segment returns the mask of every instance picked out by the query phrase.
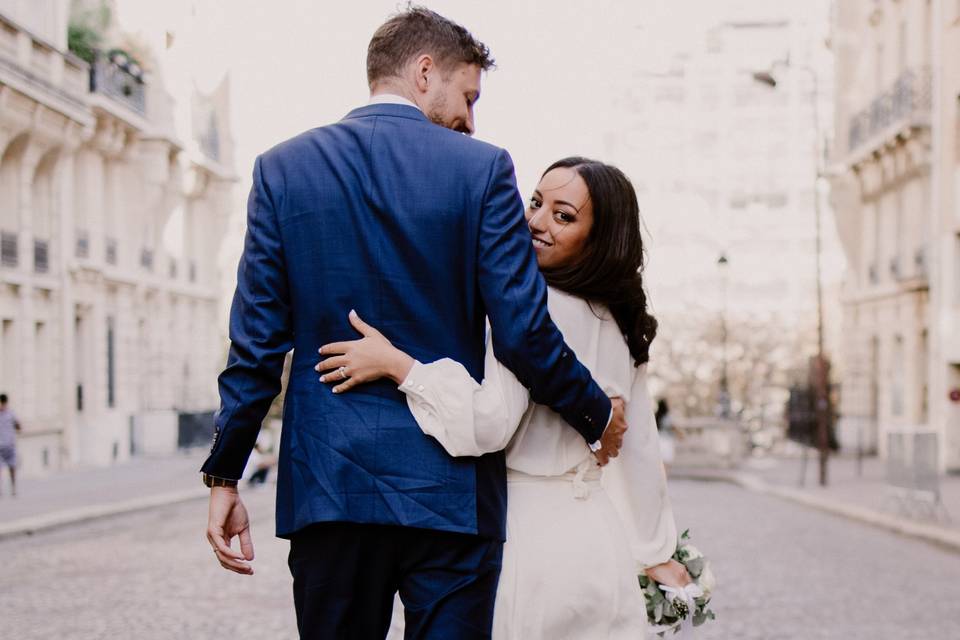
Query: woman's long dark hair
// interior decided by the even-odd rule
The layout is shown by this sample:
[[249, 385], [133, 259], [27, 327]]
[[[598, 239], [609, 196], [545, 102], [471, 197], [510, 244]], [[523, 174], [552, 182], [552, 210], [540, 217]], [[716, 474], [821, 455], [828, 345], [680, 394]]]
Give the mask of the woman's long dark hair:
[[649, 349], [657, 331], [657, 321], [648, 311], [642, 276], [645, 254], [641, 236], [639, 207], [635, 191], [629, 179], [616, 167], [582, 157], [568, 157], [554, 163], [544, 171], [544, 175], [557, 168], [569, 168], [577, 172], [587, 185], [593, 207], [593, 223], [582, 254], [573, 263], [563, 267], [543, 271], [543, 275], [550, 286], [588, 301], [605, 305], [610, 311], [625, 337], [636, 367], [649, 361]]

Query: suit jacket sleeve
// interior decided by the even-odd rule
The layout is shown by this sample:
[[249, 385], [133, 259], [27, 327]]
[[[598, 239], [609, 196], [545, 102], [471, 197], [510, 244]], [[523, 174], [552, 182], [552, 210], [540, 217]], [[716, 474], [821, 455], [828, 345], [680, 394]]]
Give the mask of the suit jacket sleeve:
[[523, 214], [524, 208], [515, 181], [513, 164], [506, 151], [500, 150], [494, 162], [485, 193], [479, 231], [479, 285], [492, 330], [496, 355], [531, 392], [532, 399], [555, 410], [591, 444], [599, 439], [609, 420], [611, 405], [608, 398], [565, 342], [560, 332], [548, 315], [546, 283], [540, 274]]
[[238, 267], [237, 284], [231, 308], [229, 329], [231, 344], [226, 368], [219, 377], [220, 408], [216, 414], [214, 442], [210, 455], [201, 470], [217, 477], [236, 479], [240, 478], [271, 402], [281, 389], [281, 377], [285, 355], [293, 346], [292, 326], [288, 282], [277, 216], [271, 195], [263, 176], [261, 158], [257, 158], [254, 168], [253, 183], [248, 200], [247, 229], [243, 253]]

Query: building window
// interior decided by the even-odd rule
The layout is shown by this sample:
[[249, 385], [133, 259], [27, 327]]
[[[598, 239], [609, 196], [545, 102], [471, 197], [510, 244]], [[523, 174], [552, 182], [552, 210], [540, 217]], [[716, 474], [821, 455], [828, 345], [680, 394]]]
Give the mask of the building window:
[[891, 397], [891, 412], [893, 416], [899, 417], [903, 415], [904, 375], [905, 362], [904, 353], [904, 344], [903, 337], [898, 335], [894, 337], [893, 351], [891, 365], [892, 372]]
[[875, 94], [878, 94], [882, 92], [884, 87], [884, 82], [883, 61], [884, 49], [882, 44], [877, 44], [875, 52]]
[[49, 270], [49, 244], [47, 240], [38, 239], [34, 241], [34, 268], [37, 273], [47, 273]]
[[[44, 367], [53, 367], [57, 365], [51, 361], [51, 353], [49, 348], [49, 344], [47, 326], [45, 322], [36, 322], [34, 325], [34, 354], [37, 362]], [[36, 408], [36, 413], [42, 417], [46, 417], [50, 415], [50, 409], [54, 402], [40, 402]], [[48, 399], [53, 401], [53, 398], [49, 398], [49, 390], [48, 392]]]
[[3, 266], [12, 267], [16, 267], [18, 263], [18, 241], [17, 234], [4, 231], [0, 233], [0, 262]]
[[112, 409], [115, 405], [115, 334], [114, 319], [111, 317], [107, 319], [107, 406]]
[[117, 265], [118, 258], [117, 257], [117, 243], [116, 239], [110, 238], [106, 238], [105, 245], [105, 260], [108, 265]]
[[929, 418], [928, 389], [929, 343], [928, 330], [923, 330], [920, 337], [920, 347], [918, 350], [918, 384], [919, 424], [926, 425]]
[[17, 390], [14, 382], [18, 379], [18, 365], [20, 361], [17, 347], [18, 343], [15, 337], [15, 328], [13, 320], [5, 319], [0, 324], [0, 355], [1, 376], [6, 393], [15, 396]]
[[954, 259], [954, 303], [960, 306], [960, 232], [955, 236]]
[[898, 45], [899, 49], [899, 71], [902, 72], [906, 70], [908, 61], [907, 42], [907, 24], [905, 20], [900, 22], [899, 29], [899, 41]]
[[89, 235], [87, 231], [83, 230], [77, 230], [76, 235], [76, 239], [75, 254], [77, 258], [89, 258]]
[[870, 284], [877, 284], [879, 281], [879, 269], [881, 258], [882, 228], [882, 222], [881, 207], [879, 202], [873, 204], [870, 210], [872, 214], [873, 230], [872, 239], [871, 256], [867, 263], [868, 267], [868, 280]]

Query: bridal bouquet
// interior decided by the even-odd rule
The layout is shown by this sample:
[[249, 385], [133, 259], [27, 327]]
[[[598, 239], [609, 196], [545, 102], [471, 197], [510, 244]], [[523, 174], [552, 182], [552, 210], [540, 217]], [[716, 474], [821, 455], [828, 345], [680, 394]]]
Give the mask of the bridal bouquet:
[[677, 549], [672, 558], [685, 566], [688, 572], [693, 579], [693, 583], [682, 589], [677, 589], [657, 583], [644, 574], [638, 575], [639, 583], [644, 593], [651, 631], [663, 638], [670, 629], [677, 633], [690, 624], [695, 627], [715, 618], [715, 614], [708, 607], [715, 584], [715, 579], [708, 562], [699, 550], [689, 543], [690, 537], [688, 529], [680, 535]]

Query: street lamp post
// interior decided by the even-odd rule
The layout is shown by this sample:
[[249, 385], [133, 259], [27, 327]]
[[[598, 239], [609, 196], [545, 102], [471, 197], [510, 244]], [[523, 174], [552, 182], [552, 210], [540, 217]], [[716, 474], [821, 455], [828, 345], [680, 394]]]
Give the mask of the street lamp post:
[[721, 324], [722, 356], [722, 367], [719, 387], [719, 407], [721, 417], [725, 420], [730, 419], [731, 409], [731, 401], [729, 389], [728, 366], [728, 335], [727, 312], [727, 267], [729, 262], [725, 254], [721, 253], [718, 259], [717, 264], [721, 274]]
[[[794, 65], [788, 61], [774, 64], [804, 72], [810, 75], [812, 83], [812, 91], [811, 95], [814, 138], [814, 193], [816, 276], [817, 350], [813, 375], [815, 417], [816, 421], [816, 440], [819, 453], [819, 484], [826, 487], [828, 480], [829, 430], [828, 367], [824, 352], [823, 303], [822, 280], [822, 252], [821, 209], [819, 189], [819, 182], [822, 174], [820, 145], [821, 139], [819, 115], [819, 79], [816, 71], [807, 65]], [[760, 71], [753, 73], [754, 80], [771, 88], [776, 88], [778, 83], [771, 71]]]

